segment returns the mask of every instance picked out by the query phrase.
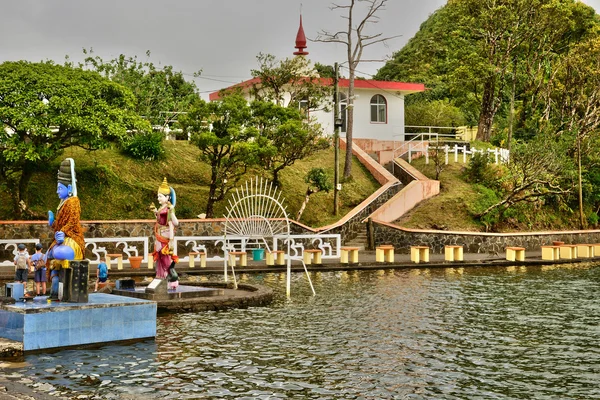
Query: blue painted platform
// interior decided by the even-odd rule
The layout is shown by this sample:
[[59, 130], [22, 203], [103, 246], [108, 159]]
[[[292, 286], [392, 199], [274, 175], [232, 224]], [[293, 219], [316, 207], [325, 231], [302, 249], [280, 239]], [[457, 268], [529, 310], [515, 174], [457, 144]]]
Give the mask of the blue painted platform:
[[157, 302], [140, 299], [101, 293], [91, 293], [87, 303], [48, 302], [45, 296], [37, 297], [32, 301], [0, 305], [0, 337], [22, 342], [24, 351], [100, 343], [108, 343], [116, 341], [156, 337]]

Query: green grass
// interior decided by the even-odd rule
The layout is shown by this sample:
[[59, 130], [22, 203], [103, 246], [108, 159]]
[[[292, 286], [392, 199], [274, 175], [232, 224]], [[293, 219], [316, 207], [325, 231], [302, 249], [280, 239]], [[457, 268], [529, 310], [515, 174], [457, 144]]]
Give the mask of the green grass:
[[[444, 169], [440, 175], [440, 194], [418, 205], [398, 220], [397, 224], [408, 228], [427, 229], [442, 229], [466, 231], [480, 231], [482, 225], [473, 219], [469, 211], [473, 208], [474, 204], [478, 197], [477, 193], [473, 186], [462, 179], [462, 171], [466, 164], [456, 163], [451, 161]], [[435, 167], [430, 159], [430, 164], [426, 164], [423, 157], [412, 161], [412, 165], [431, 179], [435, 179]]]
[[[486, 227], [473, 216], [473, 210], [478, 209], [477, 205], [484, 201], [485, 196], [479, 185], [472, 184], [465, 181], [463, 172], [467, 165], [460, 161], [455, 164], [451, 156], [448, 163], [440, 175], [440, 194], [420, 204], [399, 219], [395, 223], [403, 227], [421, 229], [438, 229], [456, 231], [484, 231]], [[549, 205], [539, 205], [523, 204], [506, 213], [505, 217], [492, 228], [494, 232], [516, 232], [579, 229], [576, 216], [571, 210], [557, 210]], [[420, 158], [412, 161], [412, 165], [431, 179], [435, 178], [435, 167], [430, 159], [430, 164], [425, 164], [425, 158]]]
[[[193, 218], [205, 211], [210, 179], [210, 167], [198, 160], [200, 153], [198, 148], [185, 141], [165, 141], [167, 156], [164, 161], [147, 162], [134, 160], [113, 149], [89, 152], [79, 148], [70, 148], [60, 157], [48, 165], [40, 166], [39, 171], [35, 173], [28, 188], [28, 206], [33, 212], [43, 215], [49, 210], [55, 210], [58, 203], [56, 192], [56, 175], [60, 162], [67, 157], [75, 159], [78, 193], [82, 206], [82, 220], [146, 219], [154, 218], [147, 209], [149, 204], [156, 201], [156, 191], [164, 176], [177, 192], [177, 214], [180, 219]], [[345, 184], [340, 194], [340, 213], [338, 217], [333, 216], [333, 192], [312, 195], [300, 222], [315, 227], [334, 222], [375, 191], [380, 186], [355, 158], [353, 165], [353, 180]], [[304, 177], [311, 168], [318, 166], [323, 167], [333, 180], [333, 170], [334, 158], [333, 149], [328, 149], [283, 170], [280, 177], [284, 203], [291, 218], [295, 218], [307, 188]], [[0, 220], [14, 220], [10, 202], [4, 202], [0, 207]], [[223, 217], [226, 210], [227, 200], [215, 204], [215, 217]], [[247, 174], [248, 181], [256, 176], [256, 171]]]

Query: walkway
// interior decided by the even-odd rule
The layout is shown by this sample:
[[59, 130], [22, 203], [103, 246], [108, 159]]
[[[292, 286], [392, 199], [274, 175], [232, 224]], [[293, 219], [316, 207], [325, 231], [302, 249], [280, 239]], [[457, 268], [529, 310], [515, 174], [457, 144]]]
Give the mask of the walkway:
[[[503, 254], [491, 254], [465, 253], [463, 262], [450, 262], [444, 261], [444, 254], [430, 254], [430, 262], [417, 264], [410, 261], [410, 254], [403, 254], [395, 253], [395, 263], [376, 263], [375, 258], [375, 252], [362, 250], [359, 254], [359, 264], [341, 264], [338, 259], [324, 259], [322, 265], [306, 265], [309, 271], [371, 270], [411, 268], [451, 268], [493, 266], [501, 267], [520, 265], [518, 266], [537, 265], [567, 264], [586, 262], [600, 262], [600, 256], [592, 258], [563, 259], [554, 261], [542, 260], [540, 251], [527, 251], [525, 261], [507, 261]], [[200, 268], [199, 264], [194, 268], [189, 268], [187, 263], [180, 263], [176, 270], [181, 274], [204, 275], [223, 274], [223, 261], [217, 262], [207, 262], [207, 268]], [[286, 266], [266, 266], [264, 261], [252, 261], [249, 256], [248, 267], [237, 266], [235, 270], [236, 274], [245, 273], [257, 273], [280, 272], [286, 271]], [[154, 276], [154, 270], [147, 269], [145, 265], [138, 269], [125, 268], [121, 270], [117, 270], [114, 265], [109, 271], [110, 278], [129, 276]], [[0, 280], [12, 280], [14, 276], [14, 267], [1, 266], [0, 271]], [[302, 262], [295, 260], [292, 264], [292, 272], [303, 272]], [[95, 277], [96, 271], [95, 266], [90, 266], [90, 276]], [[32, 274], [30, 274], [30, 281], [32, 281]]]

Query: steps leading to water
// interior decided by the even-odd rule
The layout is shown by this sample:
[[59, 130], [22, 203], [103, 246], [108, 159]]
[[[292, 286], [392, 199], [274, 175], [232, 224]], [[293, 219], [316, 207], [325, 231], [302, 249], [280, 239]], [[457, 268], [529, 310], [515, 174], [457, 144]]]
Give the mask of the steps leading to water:
[[366, 230], [363, 230], [357, 234], [357, 236], [350, 240], [345, 243], [344, 246], [349, 247], [357, 247], [360, 249], [358, 250], [363, 250], [367, 247], [368, 243], [368, 239], [367, 235]]

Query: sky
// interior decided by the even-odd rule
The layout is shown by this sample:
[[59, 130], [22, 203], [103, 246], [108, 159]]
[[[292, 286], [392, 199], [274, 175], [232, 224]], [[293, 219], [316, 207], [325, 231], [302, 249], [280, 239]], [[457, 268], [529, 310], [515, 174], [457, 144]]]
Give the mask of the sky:
[[[194, 72], [202, 70], [201, 77], [194, 79], [203, 98], [208, 98], [208, 93], [251, 78], [251, 70], [258, 67], [256, 56], [260, 53], [269, 53], [280, 59], [292, 56], [301, 11], [305, 33], [308, 39], [315, 39], [321, 30], [333, 31], [342, 30], [346, 23], [339, 10], [331, 10], [332, 1], [326, 0], [105, 0], [0, 0], [0, 62], [11, 60], [41, 61], [49, 59], [62, 63], [67, 55], [74, 61], [81, 61], [84, 57], [82, 50], [92, 48], [94, 53], [107, 61], [122, 54], [160, 65], [171, 65], [191, 79]], [[363, 59], [384, 60], [404, 45], [418, 30], [420, 25], [436, 10], [445, 4], [446, 0], [388, 0], [385, 11], [378, 13], [379, 21], [370, 27], [369, 33], [381, 33], [386, 37], [401, 35], [384, 43], [371, 46], [366, 49]], [[329, 65], [347, 60], [344, 45], [309, 41], [307, 47], [311, 61]], [[362, 76], [368, 78], [384, 65], [384, 61], [360, 63], [358, 69]], [[584, 0], [587, 4], [600, 11], [600, 0]], [[347, 4], [347, 0], [336, 0], [336, 4]], [[148, 49], [151, 57], [145, 56]]]

